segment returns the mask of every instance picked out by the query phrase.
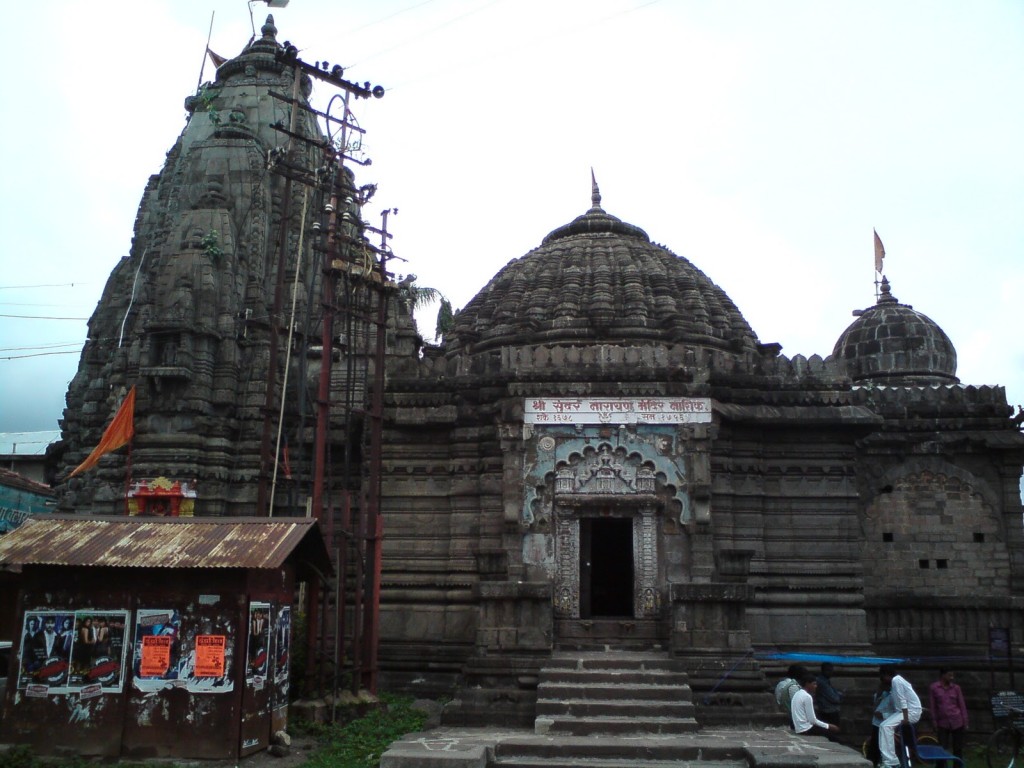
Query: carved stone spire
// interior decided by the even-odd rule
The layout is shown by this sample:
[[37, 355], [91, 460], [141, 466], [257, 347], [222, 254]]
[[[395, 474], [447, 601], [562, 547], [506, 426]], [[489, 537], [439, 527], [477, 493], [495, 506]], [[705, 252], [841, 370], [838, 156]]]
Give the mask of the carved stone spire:
[[591, 211], [602, 211], [601, 204], [601, 196], [595, 174], [593, 168], [591, 168], [592, 186], [592, 206]]
[[264, 39], [276, 41], [276, 37], [278, 30], [275, 25], [273, 15], [268, 15], [265, 24], [260, 28]]

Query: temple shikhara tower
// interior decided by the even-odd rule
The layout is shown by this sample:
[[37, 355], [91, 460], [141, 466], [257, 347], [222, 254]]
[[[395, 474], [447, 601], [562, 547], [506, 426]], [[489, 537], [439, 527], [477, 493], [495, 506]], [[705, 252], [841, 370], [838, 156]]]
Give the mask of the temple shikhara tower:
[[[309, 96], [311, 81], [297, 77], [270, 20], [260, 36], [187, 101], [189, 123], [143, 194], [130, 255], [115, 267], [93, 319], [63, 420], [63, 472], [74, 469], [96, 444], [129, 388], [137, 387], [132, 452], [119, 451], [62, 486], [61, 509], [87, 514], [124, 514], [128, 472], [144, 496], [178, 481], [194, 516], [315, 515], [338, 547], [368, 503], [380, 525], [380, 552], [365, 570], [379, 569], [379, 587], [366, 593], [378, 609], [377, 667], [382, 687], [453, 699], [444, 714], [450, 723], [532, 723], [538, 715], [538, 686], [563, 653], [579, 648], [659, 653], [688, 673], [699, 722], [751, 719], [774, 710], [769, 687], [783, 661], [764, 662], [766, 651], [911, 658], [957, 657], [962, 674], [987, 681], [994, 636], [1024, 642], [1024, 537], [1020, 491], [1024, 441], [1001, 386], [957, 379], [955, 345], [934, 321], [894, 295], [928, 306], [912, 285], [883, 282], [875, 304], [861, 311], [827, 354], [784, 356], [778, 344], [764, 343], [712, 277], [609, 212], [595, 181], [577, 219], [537, 236], [539, 247], [509, 262], [458, 314], [440, 345], [424, 345], [412, 321], [408, 289], [386, 270], [387, 245], [361, 222], [368, 191], [347, 168], [331, 170], [318, 147], [332, 144], [313, 112], [293, 107], [288, 95]], [[971, 707], [987, 707], [980, 684]], [[316, 186], [317, 174], [330, 174], [334, 185]], [[325, 605], [351, 605], [336, 594]]]

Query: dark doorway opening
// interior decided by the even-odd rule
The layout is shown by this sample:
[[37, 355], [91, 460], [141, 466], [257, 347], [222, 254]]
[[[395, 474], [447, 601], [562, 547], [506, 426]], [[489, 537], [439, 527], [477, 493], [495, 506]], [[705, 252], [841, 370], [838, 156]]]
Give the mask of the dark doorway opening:
[[581, 618], [616, 617], [633, 617], [634, 566], [633, 559], [633, 518], [603, 517], [581, 519], [580, 545], [580, 614]]

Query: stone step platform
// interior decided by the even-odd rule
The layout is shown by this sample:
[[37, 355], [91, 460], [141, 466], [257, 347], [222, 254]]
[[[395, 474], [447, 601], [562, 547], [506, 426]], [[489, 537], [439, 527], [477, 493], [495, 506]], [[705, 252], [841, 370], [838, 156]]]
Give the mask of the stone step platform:
[[641, 766], [652, 766], [656, 768], [678, 768], [685, 766], [696, 768], [749, 768], [748, 763], [741, 759], [729, 761], [699, 760], [700, 759], [684, 760], [676, 758], [654, 759], [644, 757], [630, 758], [626, 757], [606, 758], [582, 757], [522, 757], [506, 757], [489, 762], [489, 768], [637, 768]]
[[667, 652], [656, 650], [645, 651], [601, 650], [575, 651], [561, 648], [552, 654], [549, 660], [545, 662], [545, 668], [553, 671], [562, 670], [583, 670], [587, 671], [610, 670], [619, 672], [634, 671], [653, 671], [673, 672], [685, 674], [685, 670], [680, 661], [669, 656]]
[[689, 766], [693, 768], [871, 768], [870, 763], [854, 750], [818, 737], [797, 736], [787, 728], [723, 728], [678, 735], [576, 736], [557, 735], [539, 736], [513, 729], [464, 729], [443, 728], [407, 736], [391, 745], [382, 757], [381, 768], [580, 768], [634, 768], [638, 766]]
[[632, 759], [699, 761], [740, 761], [745, 757], [740, 744], [718, 744], [710, 746], [691, 736], [679, 737], [650, 737], [643, 735], [634, 735], [629, 737], [553, 737], [521, 736], [508, 738], [495, 745], [493, 754], [496, 761], [504, 761], [513, 758], [537, 757], [560, 758], [568, 757], [596, 759]]
[[583, 736], [605, 734], [680, 734], [698, 730], [692, 697], [682, 665], [662, 651], [631, 652], [617, 651], [593, 652], [576, 652], [560, 650], [540, 669], [537, 692], [535, 733]]
[[[616, 679], [605, 682], [595, 681], [585, 676], [580, 676], [588, 685], [580, 686], [578, 681], [543, 682], [537, 686], [537, 696], [543, 699], [566, 699], [603, 700], [613, 698], [622, 692]], [[630, 692], [633, 700], [648, 700], [663, 701], [680, 695], [679, 702], [693, 702], [692, 694], [683, 677], [681, 681], [664, 680], [657, 683], [636, 684]]]
[[620, 716], [595, 717], [576, 717], [567, 715], [555, 716], [538, 716], [534, 731], [539, 734], [592, 735], [680, 734], [695, 732], [699, 727], [695, 719], [691, 717], [678, 718], [647, 716], [640, 715], [635, 717], [624, 714]]
[[580, 698], [549, 700], [539, 700], [537, 704], [537, 717], [546, 717], [564, 715], [579, 718], [611, 718], [622, 717], [636, 719], [659, 718], [692, 718], [694, 714], [694, 705], [688, 701], [637, 699], [625, 699], [617, 697], [613, 699]]
[[538, 694], [544, 685], [560, 685], [564, 687], [577, 686], [584, 684], [591, 688], [604, 684], [614, 687], [627, 683], [649, 687], [658, 686], [689, 690], [689, 681], [685, 672], [664, 670], [643, 670], [641, 675], [639, 670], [617, 669], [562, 669], [545, 666], [538, 687]]
[[583, 650], [605, 650], [610, 648], [640, 650], [663, 649], [668, 647], [668, 636], [663, 622], [644, 619], [624, 619], [557, 619], [555, 623], [555, 636], [559, 638], [559, 644], [562, 649]]

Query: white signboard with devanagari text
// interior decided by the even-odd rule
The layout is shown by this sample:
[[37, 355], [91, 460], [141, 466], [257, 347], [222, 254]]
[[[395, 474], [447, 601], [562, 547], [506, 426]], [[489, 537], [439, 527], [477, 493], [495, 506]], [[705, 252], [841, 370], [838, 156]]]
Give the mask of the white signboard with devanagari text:
[[712, 420], [711, 398], [654, 397], [640, 398], [576, 398], [546, 397], [542, 398], [525, 398], [524, 403], [524, 422], [528, 424], [666, 424], [708, 423]]

